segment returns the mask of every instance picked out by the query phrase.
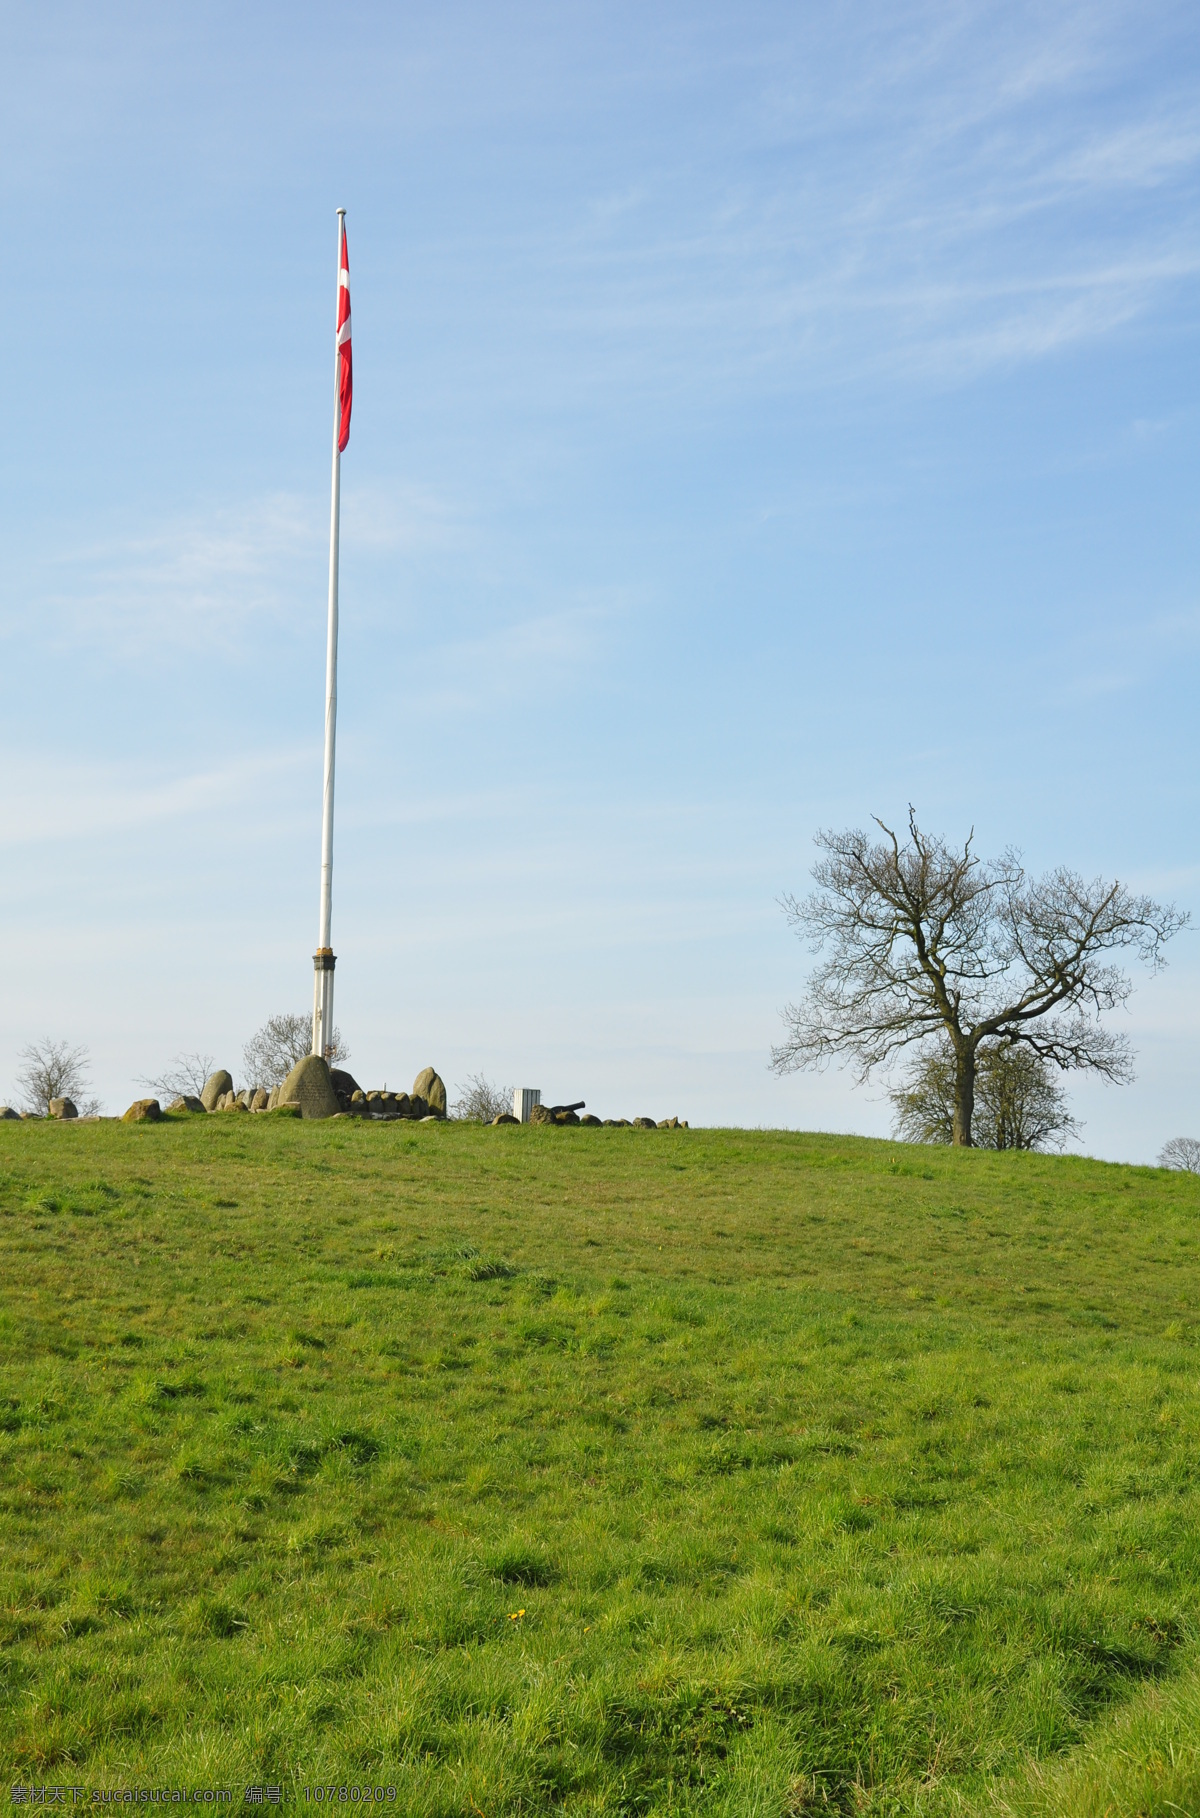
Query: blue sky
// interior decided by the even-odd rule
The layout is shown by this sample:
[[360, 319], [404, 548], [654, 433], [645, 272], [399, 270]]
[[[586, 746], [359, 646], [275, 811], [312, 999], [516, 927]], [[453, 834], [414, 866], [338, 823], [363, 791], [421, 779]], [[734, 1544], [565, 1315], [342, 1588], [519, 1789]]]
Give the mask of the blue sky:
[[[475, 1070], [614, 1113], [887, 1132], [883, 1084], [858, 1090], [844, 1074], [774, 1080], [766, 1059], [809, 964], [776, 901], [806, 882], [814, 830], [917, 812], [928, 827], [1122, 880], [1198, 909], [1196, 746], [1200, 19], [1183, 4], [420, 5], [76, 6], [1, 7], [0, 189], [10, 372], [0, 491], [1, 927], [11, 965], [0, 1039], [0, 1097], [27, 1041], [48, 1033], [88, 1044], [96, 1088], [115, 1111], [178, 1049], [207, 1049], [229, 1065], [268, 1013], [309, 1006], [317, 898], [335, 207], [348, 207], [356, 376], [354, 428], [343, 470], [342, 668], [334, 925], [338, 1014], [360, 1078], [403, 1085], [429, 1061], [454, 1085]], [[1090, 1152], [1149, 1161], [1168, 1135], [1200, 1132], [1200, 946], [1186, 933], [1121, 1021], [1140, 1055], [1136, 1085], [1071, 1089]]]

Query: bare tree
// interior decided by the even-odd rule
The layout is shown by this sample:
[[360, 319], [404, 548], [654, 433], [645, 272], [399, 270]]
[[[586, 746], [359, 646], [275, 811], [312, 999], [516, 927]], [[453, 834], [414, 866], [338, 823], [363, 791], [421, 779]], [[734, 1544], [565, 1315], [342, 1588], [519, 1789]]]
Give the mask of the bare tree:
[[40, 1042], [29, 1044], [20, 1054], [22, 1065], [17, 1077], [24, 1109], [34, 1115], [48, 1116], [51, 1100], [69, 1097], [80, 1115], [94, 1115], [99, 1109], [99, 1101], [89, 1096], [88, 1069], [91, 1060], [87, 1048], [46, 1038]]
[[1158, 1166], [1200, 1174], [1200, 1140], [1186, 1137], [1177, 1137], [1166, 1141], [1159, 1157]]
[[216, 1065], [214, 1056], [195, 1052], [177, 1053], [162, 1075], [153, 1078], [143, 1077], [137, 1082], [152, 1089], [157, 1097], [166, 1100], [181, 1096], [198, 1097]]
[[[1025, 1046], [994, 1042], [980, 1045], [977, 1055], [975, 1103], [972, 1136], [974, 1146], [998, 1150], [1062, 1148], [1070, 1137], [1078, 1134], [1078, 1126], [1069, 1113], [1065, 1092], [1053, 1078], [1049, 1063]], [[935, 1051], [920, 1054], [903, 1085], [888, 1094], [894, 1109], [895, 1135], [911, 1141], [950, 1145], [953, 1139], [956, 1067], [953, 1051], [943, 1043]]]
[[978, 1050], [983, 1042], [1019, 1043], [1062, 1070], [1086, 1069], [1114, 1082], [1132, 1077], [1129, 1044], [1100, 1023], [1101, 1015], [1128, 1000], [1132, 982], [1104, 956], [1128, 948], [1154, 969], [1162, 964], [1162, 945], [1188, 921], [1185, 914], [1100, 879], [1089, 884], [1064, 867], [1031, 881], [1013, 850], [986, 864], [972, 850], [973, 835], [960, 850], [921, 832], [910, 808], [906, 843], [879, 821], [884, 840], [873, 843], [863, 831], [823, 832], [816, 839], [825, 856], [813, 868], [818, 890], [804, 900], [782, 899], [791, 926], [830, 956], [813, 972], [803, 1001], [784, 1009], [787, 1040], [772, 1052], [772, 1067], [782, 1073], [850, 1056], [862, 1081], [913, 1044], [945, 1040], [955, 1057], [953, 1143], [971, 1146]]
[[468, 1076], [467, 1083], [458, 1088], [460, 1096], [452, 1107], [451, 1116], [459, 1120], [490, 1123], [496, 1116], [512, 1110], [513, 1093], [511, 1088], [496, 1086], [482, 1075]]
[[[242, 1051], [248, 1084], [269, 1089], [283, 1082], [295, 1064], [312, 1051], [312, 1015], [282, 1013], [271, 1017], [254, 1035]], [[336, 1026], [326, 1050], [329, 1065], [344, 1065], [350, 1057]]]

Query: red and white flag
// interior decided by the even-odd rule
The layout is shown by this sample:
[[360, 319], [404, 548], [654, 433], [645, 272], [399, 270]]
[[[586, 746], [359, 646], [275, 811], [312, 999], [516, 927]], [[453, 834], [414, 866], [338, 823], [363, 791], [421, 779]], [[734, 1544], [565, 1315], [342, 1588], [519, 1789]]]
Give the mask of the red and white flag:
[[338, 362], [338, 386], [339, 408], [338, 453], [344, 452], [348, 443], [351, 417], [353, 384], [351, 334], [351, 311], [349, 285], [348, 256], [344, 218], [341, 224], [341, 238], [339, 264], [336, 342]]

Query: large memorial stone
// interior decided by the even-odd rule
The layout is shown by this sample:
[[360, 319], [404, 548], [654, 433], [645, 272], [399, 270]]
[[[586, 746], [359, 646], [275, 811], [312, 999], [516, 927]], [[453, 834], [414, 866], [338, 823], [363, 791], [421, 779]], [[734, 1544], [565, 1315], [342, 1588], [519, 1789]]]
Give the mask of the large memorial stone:
[[327, 1118], [337, 1115], [341, 1109], [327, 1062], [320, 1056], [311, 1054], [304, 1057], [293, 1067], [280, 1089], [277, 1105], [298, 1104], [303, 1118]]
[[77, 1118], [78, 1114], [76, 1106], [68, 1096], [50, 1099], [48, 1108], [50, 1117], [61, 1120], [71, 1120]]
[[431, 1067], [426, 1067], [418, 1075], [413, 1084], [411, 1095], [413, 1099], [422, 1098], [426, 1103], [431, 1114], [444, 1118], [447, 1114], [447, 1096], [445, 1084], [435, 1070]]
[[200, 1096], [205, 1110], [211, 1112], [216, 1108], [218, 1099], [231, 1091], [233, 1086], [232, 1077], [226, 1069], [219, 1069], [206, 1080]]

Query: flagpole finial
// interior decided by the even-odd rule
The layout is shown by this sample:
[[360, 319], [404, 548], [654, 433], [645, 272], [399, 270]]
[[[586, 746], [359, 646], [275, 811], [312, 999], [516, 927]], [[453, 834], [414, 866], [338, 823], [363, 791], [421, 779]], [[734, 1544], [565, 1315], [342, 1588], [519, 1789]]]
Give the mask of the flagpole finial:
[[339, 207], [335, 212], [340, 216], [345, 216], [347, 210], [343, 207]]

